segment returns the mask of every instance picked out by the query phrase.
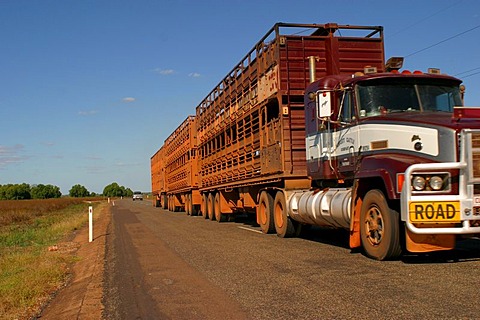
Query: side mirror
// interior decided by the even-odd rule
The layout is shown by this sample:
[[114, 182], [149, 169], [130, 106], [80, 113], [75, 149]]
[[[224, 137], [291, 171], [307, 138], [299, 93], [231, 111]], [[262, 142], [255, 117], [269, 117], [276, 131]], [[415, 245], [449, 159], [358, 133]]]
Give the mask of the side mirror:
[[329, 91], [324, 91], [318, 93], [316, 101], [317, 101], [317, 111], [318, 117], [323, 118], [332, 116], [331, 115], [331, 92]]

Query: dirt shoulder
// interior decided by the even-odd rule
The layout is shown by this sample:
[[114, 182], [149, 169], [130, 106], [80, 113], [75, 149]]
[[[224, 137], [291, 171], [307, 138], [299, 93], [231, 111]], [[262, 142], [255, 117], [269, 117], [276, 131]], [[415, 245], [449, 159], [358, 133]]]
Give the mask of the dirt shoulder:
[[[77, 261], [72, 267], [72, 277], [65, 287], [58, 291], [54, 298], [43, 310], [39, 318], [44, 319], [101, 319], [104, 307], [102, 303], [103, 291], [103, 282], [106, 241], [108, 234], [108, 229], [111, 219], [111, 213], [110, 206], [106, 204], [97, 209], [94, 213], [93, 234], [93, 242], [89, 243], [89, 230], [87, 226], [79, 231], [72, 242], [79, 247], [75, 254]], [[60, 252], [63, 244], [58, 244]]]

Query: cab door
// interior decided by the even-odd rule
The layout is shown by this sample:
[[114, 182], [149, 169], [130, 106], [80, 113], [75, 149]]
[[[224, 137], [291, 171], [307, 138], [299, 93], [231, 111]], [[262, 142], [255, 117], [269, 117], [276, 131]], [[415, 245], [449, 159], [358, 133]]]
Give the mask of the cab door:
[[357, 161], [359, 148], [359, 133], [357, 123], [357, 118], [353, 96], [353, 92], [350, 90], [346, 90], [338, 96], [338, 104], [339, 106], [336, 130], [334, 135], [335, 145], [333, 156], [337, 159], [338, 171], [342, 178], [353, 178]]
[[334, 93], [331, 91], [321, 91], [316, 93], [315, 106], [309, 106], [308, 113], [312, 112], [312, 120], [314, 120], [315, 127], [310, 130], [306, 138], [306, 147], [308, 172], [311, 177], [315, 180], [331, 179], [335, 177], [335, 166], [332, 162], [333, 140], [333, 130], [331, 121], [332, 109], [332, 105]]

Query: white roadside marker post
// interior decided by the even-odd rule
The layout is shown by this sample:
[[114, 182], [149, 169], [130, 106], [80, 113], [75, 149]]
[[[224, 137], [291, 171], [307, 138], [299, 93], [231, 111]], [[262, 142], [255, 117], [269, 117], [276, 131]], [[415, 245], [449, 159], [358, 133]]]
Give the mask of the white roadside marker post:
[[92, 242], [93, 240], [93, 207], [91, 206], [89, 206], [89, 242]]

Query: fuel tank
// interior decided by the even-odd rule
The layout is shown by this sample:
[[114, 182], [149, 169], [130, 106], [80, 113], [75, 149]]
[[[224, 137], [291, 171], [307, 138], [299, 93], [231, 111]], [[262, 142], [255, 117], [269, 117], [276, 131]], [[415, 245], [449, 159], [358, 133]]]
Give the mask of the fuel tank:
[[301, 223], [322, 226], [329, 226], [339, 228], [349, 229], [350, 223], [351, 188], [328, 188], [330, 189], [307, 191], [293, 191], [287, 195], [287, 199], [289, 215], [292, 219]]

